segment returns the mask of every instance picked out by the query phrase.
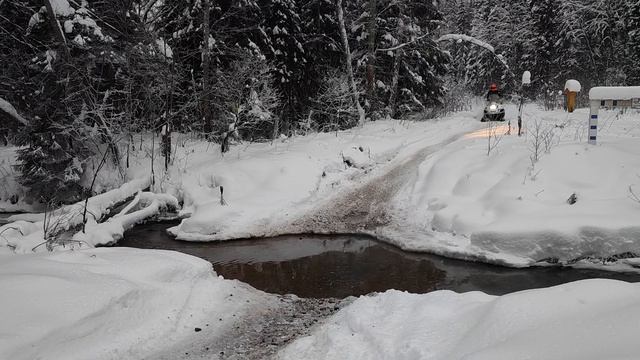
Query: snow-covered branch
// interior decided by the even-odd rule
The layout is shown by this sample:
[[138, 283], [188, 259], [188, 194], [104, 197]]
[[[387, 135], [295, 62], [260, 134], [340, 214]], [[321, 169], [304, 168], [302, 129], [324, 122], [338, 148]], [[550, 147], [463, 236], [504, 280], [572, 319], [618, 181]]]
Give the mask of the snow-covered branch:
[[15, 108], [8, 102], [2, 98], [0, 98], [0, 109], [19, 122], [27, 127], [30, 123], [26, 119], [19, 115]]
[[483, 48], [487, 50], [493, 54], [496, 58], [504, 67], [509, 73], [514, 80], [515, 76], [509, 67], [506, 60], [502, 54], [496, 54], [495, 49], [492, 45], [488, 43], [471, 36], [462, 34], [445, 34], [440, 37], [436, 42], [451, 41], [461, 41], [468, 42]]
[[402, 48], [413, 43], [418, 41], [427, 36], [431, 34], [427, 33], [413, 39], [410, 41], [403, 43], [397, 45], [389, 48], [379, 49], [375, 50], [378, 52], [381, 52], [394, 51]]
[[493, 53], [495, 53], [495, 48], [491, 45], [483, 41], [473, 37], [467, 35], [461, 34], [447, 34], [440, 37], [437, 42], [447, 41], [451, 40], [452, 41], [463, 41], [471, 43], [484, 48]]

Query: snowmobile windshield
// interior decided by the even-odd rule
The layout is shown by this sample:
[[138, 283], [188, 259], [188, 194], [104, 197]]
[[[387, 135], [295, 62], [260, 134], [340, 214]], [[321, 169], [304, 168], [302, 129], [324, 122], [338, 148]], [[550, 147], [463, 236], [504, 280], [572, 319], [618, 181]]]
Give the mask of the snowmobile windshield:
[[487, 96], [489, 102], [499, 102], [500, 100], [500, 95], [497, 93], [492, 93], [488, 94], [488, 98]]

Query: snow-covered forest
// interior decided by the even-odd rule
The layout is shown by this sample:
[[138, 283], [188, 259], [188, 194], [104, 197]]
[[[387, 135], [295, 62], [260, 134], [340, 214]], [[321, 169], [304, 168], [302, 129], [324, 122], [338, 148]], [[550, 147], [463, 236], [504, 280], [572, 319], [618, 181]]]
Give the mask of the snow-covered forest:
[[0, 359], [437, 359], [640, 359], [636, 332], [640, 319], [640, 0], [0, 0]]
[[[363, 0], [342, 2], [346, 44], [342, 40], [335, 2], [327, 0], [185, 1], [178, 4], [156, 0], [103, 2], [57, 0], [33, 1], [4, 0], [1, 4], [0, 97], [17, 111], [2, 112], [3, 141], [30, 147], [20, 152], [22, 184], [33, 189], [35, 198], [57, 196], [68, 201], [78, 197], [87, 186], [80, 181], [89, 159], [108, 153], [106, 162], [120, 162], [119, 146], [133, 141], [134, 134], [146, 131], [160, 131], [163, 126], [182, 132], [197, 132], [226, 148], [231, 140], [265, 141], [283, 135], [350, 128], [359, 122], [358, 105], [363, 108], [366, 118], [403, 117], [418, 113], [440, 114], [466, 107], [465, 96], [481, 94], [490, 82], [497, 82], [510, 91], [517, 90], [521, 72], [529, 69], [535, 76], [529, 95], [541, 99], [554, 95], [568, 77], [578, 79], [585, 85], [628, 85], [638, 81], [640, 3], [634, 0], [454, 1], [431, 2], [415, 1]], [[446, 34], [464, 34], [491, 45], [492, 50], [469, 42], [442, 39]], [[352, 66], [347, 68], [346, 49]]]

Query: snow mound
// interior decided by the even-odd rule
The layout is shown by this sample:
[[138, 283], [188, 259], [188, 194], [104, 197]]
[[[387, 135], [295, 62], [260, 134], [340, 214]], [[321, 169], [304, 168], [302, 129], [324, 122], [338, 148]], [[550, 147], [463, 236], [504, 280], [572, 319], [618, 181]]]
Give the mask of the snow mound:
[[356, 146], [354, 145], [342, 151], [342, 155], [344, 163], [348, 166], [363, 169], [369, 167], [374, 164], [374, 163], [370, 157], [369, 151], [361, 146]]
[[500, 360], [523, 359], [635, 359], [640, 351], [640, 345], [635, 337], [635, 330], [640, 320], [640, 286], [618, 281], [597, 279], [581, 281], [544, 289], [530, 290], [497, 297], [475, 292], [460, 294], [449, 291], [440, 291], [419, 295], [391, 290], [379, 295], [361, 297], [340, 311], [324, 324], [314, 330], [311, 335], [297, 340], [280, 352], [278, 359], [362, 359], [399, 360], [420, 359], [441, 360], [483, 359]]
[[567, 80], [564, 87], [564, 90], [574, 92], [580, 92], [582, 87], [581, 86], [580, 82], [576, 81], [578, 80], [569, 79], [571, 80]]
[[240, 313], [248, 301], [260, 296], [235, 282], [216, 277], [210, 263], [198, 258], [170, 251], [154, 251], [119, 248], [101, 248], [97, 249], [68, 252], [5, 256], [0, 259], [0, 284], [3, 294], [0, 299], [0, 358], [5, 359], [129, 359], [142, 358], [193, 335], [195, 327], [205, 328], [209, 318], [215, 316], [216, 322], [210, 322], [220, 333], [223, 329], [216, 314], [224, 314], [226, 318]]

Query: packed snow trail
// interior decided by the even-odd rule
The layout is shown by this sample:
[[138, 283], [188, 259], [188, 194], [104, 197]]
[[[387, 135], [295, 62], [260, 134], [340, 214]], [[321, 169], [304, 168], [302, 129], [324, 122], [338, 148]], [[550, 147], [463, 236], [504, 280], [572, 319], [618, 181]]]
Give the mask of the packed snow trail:
[[[184, 200], [184, 215], [191, 215], [169, 231], [180, 240], [197, 241], [211, 241], [274, 236], [295, 232], [307, 232], [307, 230], [290, 224], [305, 214], [313, 212], [338, 190], [350, 188], [383, 171], [397, 161], [403, 161], [426, 146], [436, 144], [454, 135], [478, 128], [481, 124], [474, 118], [477, 114], [466, 112], [445, 118], [420, 122], [404, 122], [387, 120], [369, 123], [363, 127], [330, 134], [323, 133], [291, 138], [272, 144], [253, 144], [244, 150], [236, 148], [234, 154], [213, 160], [210, 154], [203, 153], [183, 178], [181, 189]], [[226, 206], [221, 205], [219, 186], [224, 186], [224, 195]]]
[[290, 229], [291, 233], [372, 233], [378, 228], [389, 224], [391, 220], [388, 210], [388, 203], [403, 187], [417, 177], [417, 168], [427, 157], [465, 135], [459, 134], [437, 144], [424, 147], [414, 154], [382, 169], [380, 175], [365, 178], [364, 183], [340, 191], [311, 212], [292, 222]]

